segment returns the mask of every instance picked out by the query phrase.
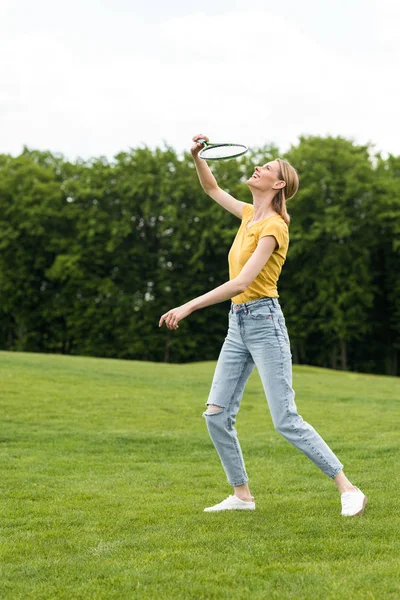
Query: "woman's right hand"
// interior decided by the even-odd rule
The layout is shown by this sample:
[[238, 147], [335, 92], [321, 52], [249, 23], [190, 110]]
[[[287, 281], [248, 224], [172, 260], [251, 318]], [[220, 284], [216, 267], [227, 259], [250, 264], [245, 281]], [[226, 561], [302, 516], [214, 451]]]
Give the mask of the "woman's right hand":
[[202, 148], [204, 147], [202, 143], [198, 143], [198, 140], [209, 141], [208, 137], [202, 134], [198, 134], [192, 138], [194, 144], [191, 148], [191, 153], [193, 157], [196, 157]]

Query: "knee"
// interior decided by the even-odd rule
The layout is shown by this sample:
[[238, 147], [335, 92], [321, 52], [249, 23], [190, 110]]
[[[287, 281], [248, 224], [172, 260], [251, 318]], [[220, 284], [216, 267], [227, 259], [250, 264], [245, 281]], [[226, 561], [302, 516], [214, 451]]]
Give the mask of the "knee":
[[220, 430], [225, 428], [225, 408], [214, 405], [208, 405], [206, 410], [203, 414], [203, 416], [206, 420], [207, 427], [209, 431], [216, 430]]
[[304, 425], [303, 419], [297, 414], [290, 414], [290, 413], [276, 421], [274, 421], [274, 426], [276, 431], [283, 436], [286, 437], [294, 431], [292, 430], [298, 430], [303, 429]]
[[275, 429], [278, 433], [284, 437], [286, 437], [288, 432], [288, 424], [284, 422], [280, 422], [276, 424], [275, 425]]
[[204, 414], [208, 416], [213, 415], [219, 414], [223, 412], [224, 408], [216, 405], [211, 404], [207, 406], [207, 409]]
[[290, 427], [291, 423], [291, 417], [290, 413], [288, 414], [285, 410], [285, 413], [280, 415], [277, 419], [274, 419], [274, 426], [276, 431], [280, 434], [284, 436], [286, 435]]

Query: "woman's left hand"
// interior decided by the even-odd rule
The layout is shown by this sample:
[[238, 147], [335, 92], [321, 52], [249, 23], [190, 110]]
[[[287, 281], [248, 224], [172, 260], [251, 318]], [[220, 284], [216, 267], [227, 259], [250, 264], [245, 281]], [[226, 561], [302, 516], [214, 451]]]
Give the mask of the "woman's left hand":
[[172, 309], [167, 312], [161, 316], [159, 323], [160, 328], [165, 321], [166, 326], [171, 330], [179, 328], [178, 324], [181, 320], [190, 315], [192, 311], [190, 309], [187, 305], [182, 305], [182, 306]]

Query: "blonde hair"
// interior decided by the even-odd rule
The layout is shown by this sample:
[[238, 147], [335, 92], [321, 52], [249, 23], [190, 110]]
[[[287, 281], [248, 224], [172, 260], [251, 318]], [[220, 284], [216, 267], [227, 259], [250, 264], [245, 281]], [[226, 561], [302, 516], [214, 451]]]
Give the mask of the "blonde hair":
[[276, 160], [279, 165], [279, 179], [287, 184], [279, 190], [273, 199], [272, 204], [273, 209], [282, 216], [286, 223], [289, 225], [290, 221], [290, 217], [287, 211], [286, 205], [286, 201], [293, 197], [298, 190], [299, 182], [298, 174], [296, 170], [288, 161], [278, 158]]

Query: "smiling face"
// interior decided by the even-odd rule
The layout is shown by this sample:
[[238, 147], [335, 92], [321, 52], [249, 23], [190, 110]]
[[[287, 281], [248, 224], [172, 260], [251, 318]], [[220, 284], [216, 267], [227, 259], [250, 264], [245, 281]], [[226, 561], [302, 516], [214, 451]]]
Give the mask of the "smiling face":
[[253, 174], [246, 182], [250, 188], [262, 191], [268, 191], [272, 189], [278, 190], [285, 186], [285, 182], [281, 179], [280, 166], [278, 161], [274, 160], [262, 166], [256, 166]]

